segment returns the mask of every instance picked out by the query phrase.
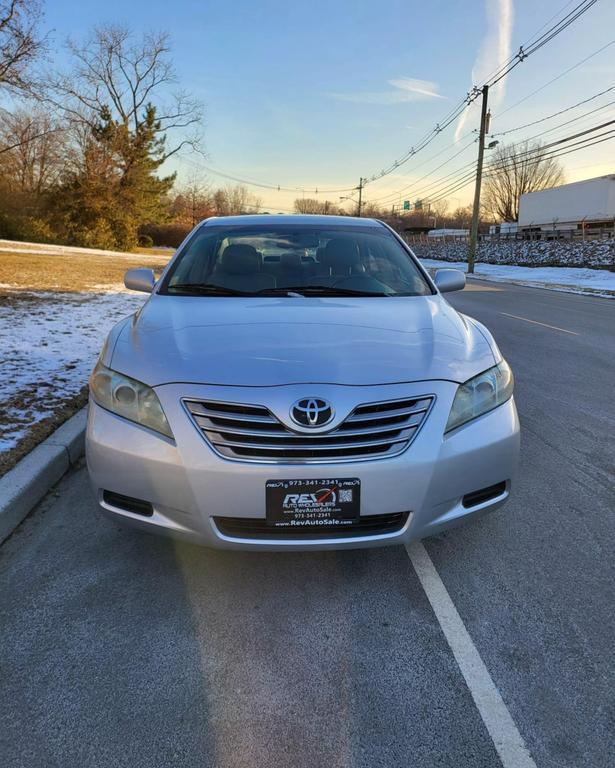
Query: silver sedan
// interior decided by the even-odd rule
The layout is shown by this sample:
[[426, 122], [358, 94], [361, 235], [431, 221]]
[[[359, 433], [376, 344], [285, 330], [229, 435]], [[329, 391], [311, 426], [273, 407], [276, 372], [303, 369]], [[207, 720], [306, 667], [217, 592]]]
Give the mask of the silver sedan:
[[157, 283], [151, 270], [130, 270], [125, 277], [126, 287], [151, 293], [141, 310], [112, 328], [90, 380], [90, 403], [86, 441], [88, 471], [101, 508], [112, 517], [147, 530], [188, 538], [213, 547], [274, 550], [344, 548], [404, 543], [430, 535], [500, 507], [509, 497], [519, 452], [519, 424], [513, 397], [513, 375], [487, 328], [453, 309], [441, 294], [465, 287], [463, 272], [441, 269], [432, 281], [406, 244], [388, 226], [375, 220], [310, 216], [242, 216], [207, 219], [187, 237]]

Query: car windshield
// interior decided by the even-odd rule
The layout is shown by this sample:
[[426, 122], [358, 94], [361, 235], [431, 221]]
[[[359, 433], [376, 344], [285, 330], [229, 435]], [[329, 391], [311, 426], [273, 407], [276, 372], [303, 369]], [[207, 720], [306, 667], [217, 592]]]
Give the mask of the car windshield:
[[310, 225], [294, 226], [247, 226], [231, 227], [208, 225], [198, 229], [175, 260], [160, 289], [160, 293], [178, 295], [267, 296], [419, 296], [432, 294], [432, 290], [410, 255], [393, 234], [384, 226], [351, 226], [331, 227]]

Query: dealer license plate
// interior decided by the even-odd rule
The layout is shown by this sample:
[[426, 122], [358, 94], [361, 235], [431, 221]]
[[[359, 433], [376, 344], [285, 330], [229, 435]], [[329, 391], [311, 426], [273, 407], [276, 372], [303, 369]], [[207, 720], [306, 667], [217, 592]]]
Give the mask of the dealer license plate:
[[340, 479], [278, 480], [267, 480], [266, 485], [266, 514], [267, 524], [276, 527], [324, 529], [329, 526], [351, 526], [358, 521], [360, 512], [360, 480], [356, 478]]

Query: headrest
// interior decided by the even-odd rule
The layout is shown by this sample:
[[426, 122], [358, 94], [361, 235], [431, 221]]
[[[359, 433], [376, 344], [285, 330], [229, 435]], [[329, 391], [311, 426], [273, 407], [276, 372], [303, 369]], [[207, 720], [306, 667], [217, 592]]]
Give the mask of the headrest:
[[220, 260], [218, 269], [229, 274], [241, 274], [252, 273], [260, 271], [261, 263], [261, 259], [259, 253], [253, 246], [245, 244], [230, 244], [224, 251]]
[[298, 253], [285, 253], [281, 255], [281, 268], [284, 269], [288, 269], [288, 270], [301, 268], [301, 255]]
[[334, 238], [328, 242], [321, 256], [321, 262], [325, 267], [340, 268], [347, 268], [359, 263], [359, 254], [356, 242], [352, 240], [343, 238]]

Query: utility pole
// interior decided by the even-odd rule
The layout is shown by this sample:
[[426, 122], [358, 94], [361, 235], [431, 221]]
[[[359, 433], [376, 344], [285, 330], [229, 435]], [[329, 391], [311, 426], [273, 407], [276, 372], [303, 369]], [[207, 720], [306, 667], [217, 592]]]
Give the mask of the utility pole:
[[362, 191], [364, 184], [364, 180], [361, 176], [358, 188], [359, 195], [358, 196], [358, 217], [361, 217], [362, 201]]
[[482, 89], [482, 97], [481, 120], [479, 138], [479, 145], [475, 187], [473, 207], [473, 212], [468, 253], [468, 273], [474, 273], [474, 266], [478, 236], [478, 232], [480, 208], [480, 202], [483, 162], [485, 140], [485, 136], [489, 129], [490, 114], [487, 112], [488, 96], [488, 85], [484, 85]]

